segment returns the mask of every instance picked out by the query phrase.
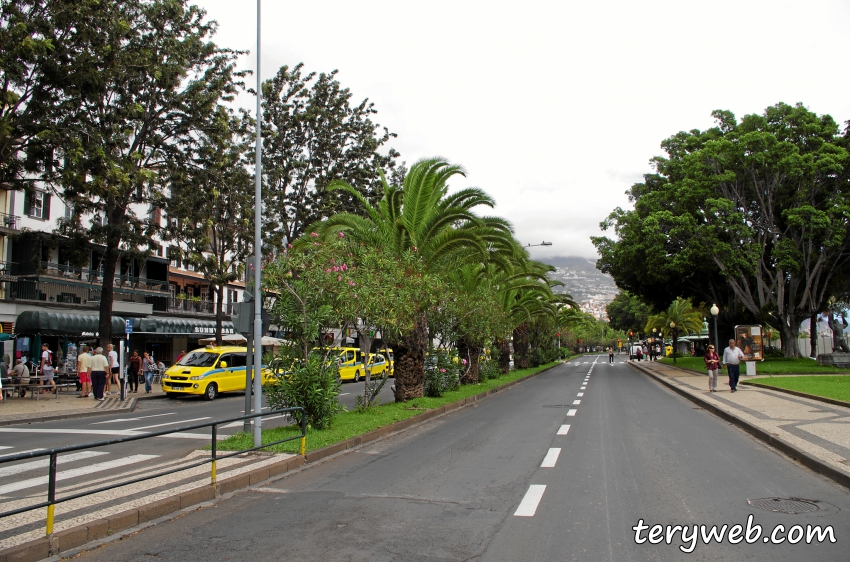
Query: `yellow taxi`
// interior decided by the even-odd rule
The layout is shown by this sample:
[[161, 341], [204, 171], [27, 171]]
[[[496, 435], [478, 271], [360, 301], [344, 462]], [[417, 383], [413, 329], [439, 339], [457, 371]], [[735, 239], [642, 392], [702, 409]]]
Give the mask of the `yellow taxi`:
[[[363, 367], [363, 353], [356, 349], [357, 353], [354, 353], [351, 360], [344, 361], [340, 360], [339, 367], [339, 378], [341, 381], [350, 380], [357, 382], [361, 381], [361, 376], [366, 376]], [[389, 368], [389, 364], [384, 355], [369, 353], [369, 367], [372, 379], [382, 376]]]
[[[162, 379], [162, 389], [170, 399], [183, 395], [201, 395], [207, 400], [213, 400], [220, 392], [245, 391], [246, 377], [246, 360], [247, 348], [236, 346], [210, 346], [190, 351], [174, 365], [166, 370]], [[263, 384], [273, 377], [271, 371], [264, 368], [262, 372]]]
[[388, 377], [394, 377], [394, 351], [390, 348], [383, 348], [377, 351], [386, 358], [388, 365], [388, 370], [389, 372]]

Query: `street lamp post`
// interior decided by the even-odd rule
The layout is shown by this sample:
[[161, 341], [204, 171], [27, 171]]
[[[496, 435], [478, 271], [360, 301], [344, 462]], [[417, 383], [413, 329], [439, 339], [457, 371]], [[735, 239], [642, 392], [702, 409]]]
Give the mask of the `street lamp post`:
[[669, 325], [671, 329], [672, 333], [673, 347], [673, 358], [674, 364], [676, 364], [677, 340], [676, 325], [674, 321], [671, 321]]
[[650, 358], [655, 357], [655, 360], [657, 360], [657, 356], [655, 356], [655, 351], [654, 353], [656, 343], [657, 341], [657, 328], [653, 328], [652, 330], [653, 334], [652, 341], [652, 346], [650, 350]]
[[714, 320], [715, 342], [715, 349], [718, 354], [719, 352], [719, 338], [717, 326], [717, 318], [719, 314], [719, 309], [716, 304], [713, 304], [710, 310]]
[[[262, 93], [261, 70], [261, 0], [257, 0], [257, 84], [256, 88], [257, 102], [257, 123], [255, 156], [256, 160], [255, 169], [255, 219], [254, 253], [256, 257], [254, 276], [254, 285], [256, 293], [254, 310], [253, 329], [253, 341], [249, 342], [248, 354], [253, 351], [254, 374], [253, 378], [254, 398], [253, 413], [258, 414], [262, 412], [262, 298], [261, 279], [262, 247], [262, 136]], [[261, 445], [262, 418], [257, 416], [254, 420], [253, 440], [255, 448]]]
[[545, 246], [552, 246], [552, 242], [546, 242], [544, 241], [539, 244], [527, 244], [526, 247]]

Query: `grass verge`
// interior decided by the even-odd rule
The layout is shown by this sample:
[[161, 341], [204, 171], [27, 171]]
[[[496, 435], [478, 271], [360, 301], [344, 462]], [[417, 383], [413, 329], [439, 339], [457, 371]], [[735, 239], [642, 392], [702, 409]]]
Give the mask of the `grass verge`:
[[[842, 369], [833, 366], [819, 365], [813, 360], [805, 358], [777, 358], [758, 362], [757, 369], [757, 374], [761, 375], [778, 374], [835, 374], [848, 373], [847, 369]], [[683, 357], [676, 360], [676, 367], [700, 372], [705, 373], [705, 365], [702, 357]], [[659, 361], [666, 364], [673, 365], [673, 358], [664, 358]], [[746, 373], [746, 362], [741, 367], [742, 374]]]
[[[558, 364], [558, 361], [537, 367], [514, 371], [497, 378], [474, 385], [465, 385], [454, 391], [447, 392], [440, 398], [423, 397], [404, 403], [389, 403], [376, 406], [365, 411], [347, 411], [336, 417], [331, 427], [325, 430], [315, 430], [308, 428], [306, 442], [308, 451], [320, 449], [399, 421], [409, 418], [428, 410], [440, 407], [509, 383]], [[221, 451], [237, 451], [253, 447], [253, 436], [243, 433], [239, 433], [219, 442], [217, 448]], [[269, 443], [300, 434], [300, 428], [291, 426], [262, 430], [262, 443]], [[263, 449], [268, 451], [294, 453], [299, 453], [299, 439]]]
[[850, 402], [850, 377], [844, 376], [807, 376], [803, 377], [761, 378], [752, 381], [762, 385], [766, 385], [833, 399]]

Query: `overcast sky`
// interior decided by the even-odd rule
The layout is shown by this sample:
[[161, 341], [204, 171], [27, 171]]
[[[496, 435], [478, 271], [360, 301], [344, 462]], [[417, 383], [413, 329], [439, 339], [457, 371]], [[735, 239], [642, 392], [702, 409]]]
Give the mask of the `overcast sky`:
[[[850, 75], [844, 67], [850, 48], [850, 3], [846, 0], [736, 1], [494, 1], [264, 0], [262, 12], [262, 78], [269, 79], [283, 65], [304, 62], [306, 71], [339, 71], [338, 81], [353, 92], [355, 102], [367, 97], [377, 105], [377, 121], [399, 135], [392, 143], [409, 165], [420, 158], [440, 155], [468, 170], [467, 179], [454, 181], [452, 187], [480, 186], [498, 201], [494, 213], [511, 221], [522, 244], [552, 242], [554, 246], [530, 249], [536, 259], [559, 255], [597, 256], [589, 237], [600, 233], [598, 225], [614, 207], [629, 205], [624, 192], [649, 169], [648, 159], [660, 153], [659, 142], [680, 130], [712, 127], [711, 111], [726, 108], [740, 117], [779, 102], [804, 103], [811, 111], [830, 114], [841, 123], [850, 120]], [[244, 68], [255, 69], [256, 13], [253, 0], [196, 0], [221, 25], [215, 41], [224, 46], [252, 51], [243, 61]]]

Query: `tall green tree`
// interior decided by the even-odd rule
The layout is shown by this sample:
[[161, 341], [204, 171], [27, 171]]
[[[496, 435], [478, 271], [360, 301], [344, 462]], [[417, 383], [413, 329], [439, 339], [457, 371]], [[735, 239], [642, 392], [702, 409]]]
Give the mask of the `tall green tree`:
[[208, 283], [216, 297], [215, 309], [216, 317], [215, 337], [218, 344], [222, 343], [222, 332], [224, 293], [226, 286], [242, 278], [246, 258], [253, 246], [253, 226], [254, 180], [248, 169], [248, 155], [254, 141], [254, 122], [245, 112], [238, 115], [224, 106], [218, 106], [209, 119], [171, 163], [168, 173], [169, 187], [165, 206], [168, 211], [168, 222], [165, 232], [166, 237], [176, 243], [183, 261], [194, 265]]
[[[762, 115], [745, 115], [739, 122], [729, 111], [714, 111], [717, 126], [704, 132], [696, 130], [677, 134], [662, 145], [669, 155], [652, 160], [657, 171], [629, 192], [636, 205], [634, 211], [615, 210], [602, 227], [615, 229], [619, 239], [594, 238], [601, 256], [599, 267], [612, 274], [619, 285], [655, 304], [647, 295], [681, 294], [709, 302], [724, 303], [715, 280], [723, 279], [726, 289], [726, 311], [738, 306], [752, 319], [778, 327], [786, 357], [800, 354], [796, 343], [801, 321], [825, 306], [835, 276], [850, 266], [850, 191], [848, 187], [850, 155], [836, 122], [828, 115], [817, 115], [801, 105], [792, 106], [781, 103], [766, 109]], [[650, 281], [637, 283], [636, 277], [642, 275]]]
[[303, 73], [303, 63], [292, 67], [282, 66], [275, 77], [263, 83], [264, 185], [264, 214], [268, 219], [264, 227], [266, 243], [279, 250], [285, 242], [295, 240], [314, 222], [340, 212], [359, 212], [356, 202], [347, 192], [326, 189], [331, 181], [341, 180], [355, 187], [372, 204], [381, 197], [382, 184], [377, 170], [383, 169], [392, 175], [397, 169], [397, 151], [383, 148], [395, 135], [372, 120], [378, 111], [367, 98], [358, 103], [352, 103], [353, 94], [336, 80], [337, 71], [326, 73]]
[[[101, 70], [90, 76], [86, 85], [71, 92], [76, 107], [57, 128], [62, 131], [61, 146], [65, 162], [61, 179], [66, 202], [74, 208], [73, 218], [64, 224], [63, 233], [85, 237], [104, 247], [102, 289], [100, 307], [99, 334], [102, 342], [110, 342], [115, 270], [123, 252], [137, 251], [143, 256], [154, 251], [153, 235], [162, 230], [149, 209], [164, 204], [164, 173], [223, 100], [229, 100], [237, 91], [240, 74], [234, 67], [237, 52], [219, 47], [209, 40], [216, 30], [215, 22], [205, 20], [204, 11], [185, 0], [128, 0], [109, 4], [117, 10], [112, 19], [100, 28], [89, 31], [102, 35], [102, 45], [88, 53]], [[103, 221], [91, 221], [91, 215], [101, 216]]]
[[639, 332], [643, 330], [647, 320], [653, 313], [653, 309], [639, 297], [626, 291], [621, 291], [606, 307], [607, 315], [612, 328], [626, 332], [630, 331]]
[[693, 332], [699, 333], [703, 326], [704, 312], [693, 306], [691, 300], [679, 297], [669, 305], [667, 309], [655, 315], [649, 317], [643, 329], [643, 333], [650, 333], [655, 328], [665, 337], [672, 337], [674, 354], [677, 350], [678, 335]]
[[[366, 216], [344, 213], [337, 214], [315, 224], [309, 229], [327, 239], [343, 232], [349, 241], [382, 249], [399, 257], [411, 251], [420, 257], [425, 273], [437, 273], [466, 262], [505, 259], [500, 252], [489, 252], [491, 248], [512, 246], [513, 240], [510, 225], [504, 220], [492, 217], [480, 217], [473, 212], [477, 206], [494, 206], [493, 200], [480, 189], [470, 188], [448, 194], [448, 182], [452, 177], [464, 174], [461, 168], [439, 159], [429, 159], [415, 163], [406, 175], [402, 187], [390, 186], [382, 177], [384, 194], [376, 206], [372, 206], [359, 191], [342, 182], [335, 184], [358, 200]], [[398, 402], [422, 396], [424, 389], [424, 359], [429, 345], [427, 320], [431, 303], [411, 303], [416, 313], [412, 322], [392, 343], [395, 357], [395, 397]]]

